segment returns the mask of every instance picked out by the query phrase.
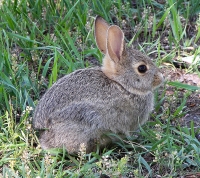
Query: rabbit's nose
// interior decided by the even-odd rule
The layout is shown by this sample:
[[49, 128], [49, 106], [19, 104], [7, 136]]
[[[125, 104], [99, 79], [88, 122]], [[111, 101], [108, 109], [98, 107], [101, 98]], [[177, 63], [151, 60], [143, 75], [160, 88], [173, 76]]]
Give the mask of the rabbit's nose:
[[160, 72], [159, 72], [154, 75], [153, 86], [155, 88], [159, 86], [163, 83], [164, 79], [163, 74]]

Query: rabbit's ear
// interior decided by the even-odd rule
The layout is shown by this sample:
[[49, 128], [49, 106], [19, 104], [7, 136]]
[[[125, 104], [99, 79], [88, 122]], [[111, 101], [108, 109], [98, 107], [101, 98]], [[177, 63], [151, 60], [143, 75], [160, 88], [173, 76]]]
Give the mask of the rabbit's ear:
[[109, 27], [107, 37], [107, 52], [110, 57], [113, 61], [117, 63], [121, 58], [125, 48], [124, 47], [124, 34], [121, 29], [117, 26], [115, 25], [113, 25]]
[[101, 51], [102, 53], [106, 54], [106, 39], [107, 33], [109, 26], [107, 23], [102, 17], [98, 16], [97, 15], [95, 22], [95, 34], [96, 42], [98, 47]]

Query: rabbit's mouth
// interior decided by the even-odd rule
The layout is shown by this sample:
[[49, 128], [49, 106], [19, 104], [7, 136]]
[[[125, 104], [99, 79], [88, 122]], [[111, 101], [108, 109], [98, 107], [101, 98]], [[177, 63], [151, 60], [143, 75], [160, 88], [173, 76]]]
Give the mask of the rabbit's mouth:
[[155, 89], [160, 86], [163, 82], [164, 81], [164, 77], [163, 77], [162, 73], [158, 72], [160, 73], [157, 73], [154, 77], [153, 84], [152, 82], [153, 89]]

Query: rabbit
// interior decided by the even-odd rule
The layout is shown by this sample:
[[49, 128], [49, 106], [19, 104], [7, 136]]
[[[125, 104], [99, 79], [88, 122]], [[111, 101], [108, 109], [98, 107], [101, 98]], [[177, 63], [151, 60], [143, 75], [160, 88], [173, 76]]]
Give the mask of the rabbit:
[[154, 96], [153, 91], [163, 83], [163, 77], [160, 71], [155, 65], [150, 58], [143, 54], [139, 51], [125, 45], [124, 34], [118, 25], [109, 25], [102, 17], [97, 16], [95, 20], [95, 28], [94, 32], [97, 45], [100, 51], [104, 54], [103, 63], [101, 67], [95, 67], [77, 70], [61, 78], [51, 86], [43, 96], [36, 107], [33, 118], [33, 125], [35, 129], [43, 130], [39, 139], [42, 149], [59, 148], [65, 147], [69, 153], [75, 153], [79, 152], [81, 143], [85, 148], [87, 153], [95, 151], [97, 144], [104, 147], [110, 142], [104, 137], [105, 133], [110, 132], [126, 136], [130, 136], [130, 134], [147, 121], [150, 113], [153, 109], [154, 105]]

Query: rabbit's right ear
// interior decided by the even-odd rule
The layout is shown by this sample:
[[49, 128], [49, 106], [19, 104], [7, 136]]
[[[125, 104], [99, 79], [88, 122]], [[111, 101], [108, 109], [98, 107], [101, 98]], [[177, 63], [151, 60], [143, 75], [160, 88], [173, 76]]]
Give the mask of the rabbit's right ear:
[[109, 27], [107, 34], [107, 52], [111, 59], [116, 63], [117, 63], [121, 60], [123, 55], [121, 54], [125, 53], [124, 40], [124, 34], [120, 28], [121, 27], [115, 26], [117, 25], [113, 25]]
[[102, 17], [98, 16], [97, 15], [95, 22], [95, 36], [97, 45], [99, 49], [102, 53], [106, 54], [107, 46], [106, 48], [107, 42], [107, 30], [108, 32], [109, 25]]

